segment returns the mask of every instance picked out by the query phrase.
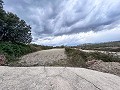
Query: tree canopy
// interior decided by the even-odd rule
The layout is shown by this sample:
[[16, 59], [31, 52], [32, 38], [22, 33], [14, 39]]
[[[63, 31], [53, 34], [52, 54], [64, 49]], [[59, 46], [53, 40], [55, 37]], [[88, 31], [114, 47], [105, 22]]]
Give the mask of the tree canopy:
[[6, 12], [3, 8], [3, 2], [4, 1], [0, 0], [0, 41], [4, 41], [16, 43], [24, 43], [26, 44], [31, 42], [32, 38], [31, 33], [31, 29], [30, 25], [26, 25], [28, 24], [23, 20], [20, 19], [17, 15], [12, 13], [13, 12]]

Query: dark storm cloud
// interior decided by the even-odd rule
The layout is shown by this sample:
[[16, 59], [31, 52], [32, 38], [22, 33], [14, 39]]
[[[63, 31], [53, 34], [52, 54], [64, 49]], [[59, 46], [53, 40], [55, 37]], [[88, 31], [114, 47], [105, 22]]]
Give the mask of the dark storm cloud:
[[64, 34], [75, 33], [84, 32], [92, 30], [99, 30], [98, 27], [102, 26], [102, 27], [113, 23], [114, 22], [120, 19], [120, 12], [119, 8], [120, 4], [120, 0], [115, 1], [111, 0], [5, 0], [5, 6], [6, 10], [10, 11], [10, 8], [13, 8], [13, 12], [15, 12], [19, 16], [24, 19], [33, 27], [32, 31], [37, 34], [39, 35], [44, 34], [48, 34], [59, 35]]
[[5, 4], [5, 10], [10, 11], [15, 13], [20, 17], [25, 20], [28, 24], [30, 24], [32, 28], [32, 34], [34, 38], [34, 42], [35, 41], [42, 37], [50, 36], [54, 36], [67, 35], [79, 33], [83, 32], [94, 31], [94, 32], [104, 30], [113, 29], [120, 24], [120, 12], [119, 8], [120, 4], [120, 0], [4, 0]]

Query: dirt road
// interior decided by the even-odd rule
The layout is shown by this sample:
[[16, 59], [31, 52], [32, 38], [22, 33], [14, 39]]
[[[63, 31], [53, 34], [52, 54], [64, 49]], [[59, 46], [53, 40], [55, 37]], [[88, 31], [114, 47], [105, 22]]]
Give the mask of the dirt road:
[[41, 66], [45, 65], [49, 63], [49, 64], [54, 62], [55, 61], [66, 59], [67, 57], [65, 53], [65, 49], [52, 49], [48, 50], [44, 50], [29, 54], [22, 57], [20, 63], [21, 63], [28, 66], [33, 66], [38, 65], [36, 66]]

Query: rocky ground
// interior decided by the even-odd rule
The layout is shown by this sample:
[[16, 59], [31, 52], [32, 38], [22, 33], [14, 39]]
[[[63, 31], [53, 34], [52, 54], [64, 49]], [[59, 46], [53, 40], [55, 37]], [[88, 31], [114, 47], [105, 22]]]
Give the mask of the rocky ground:
[[[110, 73], [115, 75], [120, 76], [120, 63], [116, 62], [104, 62], [100, 60], [99, 61], [95, 60], [96, 62], [89, 66], [88, 69], [96, 70], [101, 72]], [[118, 55], [120, 58], [120, 52], [110, 52], [114, 55]], [[95, 52], [95, 50], [83, 50], [81, 51], [88, 52]], [[103, 53], [108, 53], [105, 51], [97, 51]], [[93, 61], [94, 63], [94, 60]], [[92, 61], [91, 60], [91, 62], [92, 62]]]
[[[113, 63], [108, 62], [96, 61], [88, 67], [90, 69], [79, 68], [61, 67], [46, 67], [48, 63], [52, 63], [56, 61], [66, 60], [67, 57], [65, 53], [65, 49], [51, 49], [49, 50], [45, 50], [33, 53], [23, 56], [19, 62], [19, 64], [21, 64], [24, 66], [38, 66], [36, 67], [13, 67], [1, 66], [0, 69], [0, 90], [120, 90], [120, 65], [119, 63], [111, 62]], [[107, 72], [108, 73], [103, 73], [103, 72]], [[89, 70], [92, 69], [94, 70]], [[108, 74], [111, 73], [113, 74]]]
[[108, 62], [98, 61], [88, 67], [88, 69], [96, 70], [101, 72], [110, 73], [115, 75], [120, 76], [120, 63], [116, 62]]
[[1, 66], [0, 69], [0, 90], [120, 90], [120, 77], [110, 74], [100, 72], [86, 69], [82, 68], [78, 68], [60, 67], [7, 67]]
[[[59, 61], [58, 63], [60, 63], [60, 61], [65, 60], [67, 59], [67, 57], [65, 53], [65, 49], [51, 49], [49, 50], [44, 50], [29, 54], [22, 57], [21, 58], [20, 62], [18, 63], [22, 66], [51, 66], [49, 65], [54, 66], [55, 64], [53, 63]], [[90, 69], [102, 72], [114, 74], [120, 76], [120, 63], [116, 62], [103, 62], [100, 60], [101, 61], [95, 60], [95, 63], [93, 59], [93, 64], [89, 65], [88, 69]], [[96, 51], [90, 50], [83, 50], [81, 51], [88, 52], [94, 52]]]
[[60, 60], [65, 60], [67, 57], [65, 53], [65, 49], [51, 49], [49, 50], [44, 50], [29, 54], [22, 57], [20, 62], [19, 63], [25, 66], [45, 66], [46, 64], [46, 67], [49, 63], [49, 65], [56, 61], [56, 62]]

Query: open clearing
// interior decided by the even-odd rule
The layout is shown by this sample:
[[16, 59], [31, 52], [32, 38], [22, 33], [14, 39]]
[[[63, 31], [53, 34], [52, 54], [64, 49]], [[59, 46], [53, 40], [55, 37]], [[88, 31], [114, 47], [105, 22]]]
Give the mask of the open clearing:
[[120, 90], [120, 77], [115, 75], [110, 74], [96, 71], [91, 70], [82, 68], [78, 68], [62, 67], [49, 67], [39, 66], [40, 65], [44, 65], [47, 63], [51, 63], [55, 61], [66, 59], [67, 57], [65, 54], [65, 49], [52, 49], [48, 50], [45, 50], [33, 53], [23, 56], [21, 61], [19, 62], [21, 63], [33, 66], [35, 65], [39, 65], [37, 66], [39, 67], [13, 67], [1, 66], [0, 69], [0, 90]]

